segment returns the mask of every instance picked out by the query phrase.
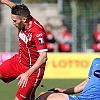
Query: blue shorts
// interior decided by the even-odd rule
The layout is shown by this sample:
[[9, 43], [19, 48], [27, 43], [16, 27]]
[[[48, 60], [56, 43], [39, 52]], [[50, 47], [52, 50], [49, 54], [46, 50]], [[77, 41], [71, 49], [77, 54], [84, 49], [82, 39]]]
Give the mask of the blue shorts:
[[100, 100], [100, 98], [83, 98], [79, 96], [69, 95], [68, 94], [69, 100]]

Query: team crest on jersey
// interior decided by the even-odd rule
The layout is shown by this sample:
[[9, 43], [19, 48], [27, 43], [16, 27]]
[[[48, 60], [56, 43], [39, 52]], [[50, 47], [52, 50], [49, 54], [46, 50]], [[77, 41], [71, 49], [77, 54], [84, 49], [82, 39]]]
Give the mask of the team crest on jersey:
[[95, 72], [94, 70], [94, 75], [95, 77], [100, 78], [100, 70], [96, 70]]
[[43, 44], [44, 42], [43, 38], [38, 38], [38, 40], [39, 44]]

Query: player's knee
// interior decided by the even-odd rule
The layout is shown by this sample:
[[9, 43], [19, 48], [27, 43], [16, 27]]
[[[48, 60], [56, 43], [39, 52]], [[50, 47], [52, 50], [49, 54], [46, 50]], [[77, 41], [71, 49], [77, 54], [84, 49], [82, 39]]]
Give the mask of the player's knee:
[[16, 96], [14, 100], [19, 100]]

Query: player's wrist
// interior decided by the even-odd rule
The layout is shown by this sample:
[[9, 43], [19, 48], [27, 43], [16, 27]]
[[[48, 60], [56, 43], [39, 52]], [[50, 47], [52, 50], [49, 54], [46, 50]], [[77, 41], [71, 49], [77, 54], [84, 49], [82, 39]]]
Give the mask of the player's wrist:
[[74, 89], [74, 87], [67, 89], [63, 91], [63, 93], [68, 94], [75, 94]]
[[25, 72], [29, 78], [30, 74], [31, 75], [28, 71]]

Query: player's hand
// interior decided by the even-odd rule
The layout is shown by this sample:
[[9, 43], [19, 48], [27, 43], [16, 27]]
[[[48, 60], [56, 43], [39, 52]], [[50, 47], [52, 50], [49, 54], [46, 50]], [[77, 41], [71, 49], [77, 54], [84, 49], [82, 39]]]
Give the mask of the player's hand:
[[62, 93], [66, 90], [65, 89], [57, 88], [54, 89]]
[[5, 3], [9, 1], [10, 0], [0, 0], [2, 3]]
[[63, 93], [65, 90], [60, 88], [53, 88], [47, 91], [51, 91]]
[[25, 73], [19, 75], [17, 78], [19, 80], [18, 85], [18, 86], [23, 88], [26, 87], [29, 77], [28, 73], [25, 72]]
[[10, 1], [11, 0], [0, 0], [1, 2], [1, 3], [5, 4], [11, 8], [16, 5], [15, 3]]

